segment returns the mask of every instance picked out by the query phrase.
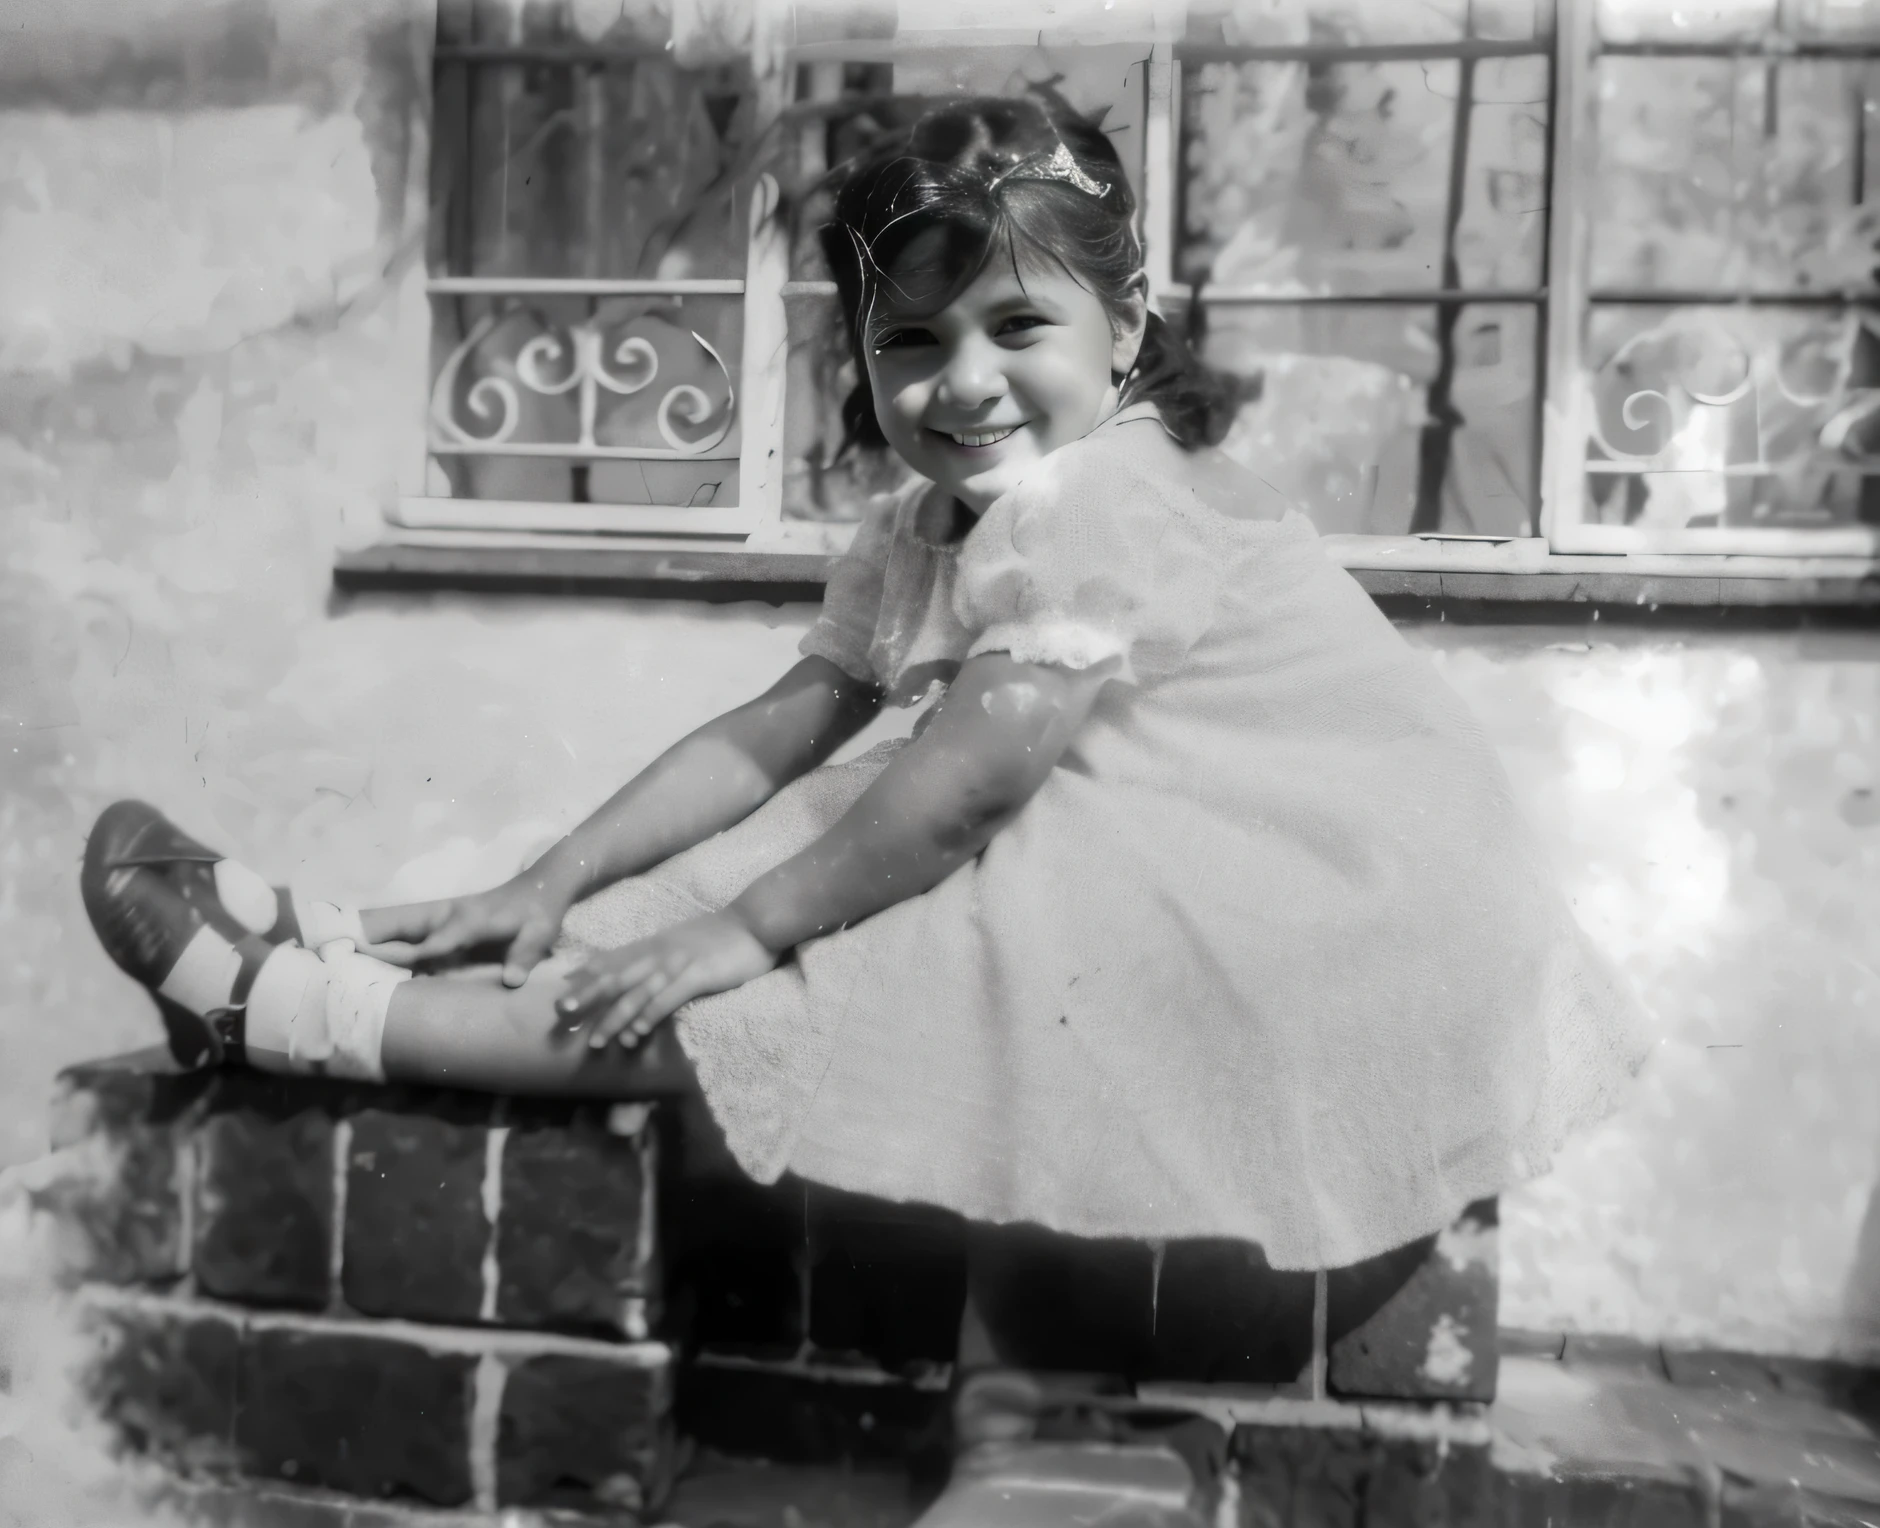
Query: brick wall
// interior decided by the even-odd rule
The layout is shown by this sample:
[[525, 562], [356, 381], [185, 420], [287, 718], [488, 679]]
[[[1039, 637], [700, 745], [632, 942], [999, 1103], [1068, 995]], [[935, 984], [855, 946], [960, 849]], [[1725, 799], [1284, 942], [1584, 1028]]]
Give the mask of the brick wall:
[[84, 1284], [82, 1308], [99, 1345], [89, 1384], [100, 1410], [127, 1443], [182, 1470], [280, 1479], [364, 1497], [400, 1496], [444, 1506], [564, 1505], [641, 1508], [666, 1494], [673, 1460], [671, 1348], [649, 1336], [659, 1311], [660, 1279], [654, 1230], [655, 1132], [647, 1106], [547, 1105], [426, 1091], [363, 1088], [237, 1072], [181, 1074], [143, 1054], [68, 1071], [55, 1117], [55, 1146], [79, 1148], [89, 1168], [51, 1191], [67, 1269]]
[[89, 1393], [123, 1442], [190, 1476], [266, 1478], [363, 1497], [399, 1497], [450, 1508], [565, 1507], [638, 1513], [656, 1507], [671, 1485], [680, 1434], [723, 1453], [785, 1462], [944, 1463], [947, 1392], [972, 1248], [984, 1317], [1007, 1360], [1032, 1369], [1126, 1373], [1142, 1394], [1198, 1395], [1223, 1385], [1286, 1409], [1372, 1401], [1481, 1403], [1494, 1394], [1495, 1206], [1478, 1204], [1444, 1236], [1330, 1275], [1273, 1272], [1252, 1248], [1224, 1242], [1072, 1242], [1020, 1228], [976, 1228], [928, 1207], [884, 1203], [795, 1181], [762, 1188], [739, 1175], [697, 1100], [604, 1106], [224, 1073], [179, 1074], [156, 1052], [71, 1069], [61, 1080], [54, 1141], [83, 1166], [45, 1194], [97, 1345]]

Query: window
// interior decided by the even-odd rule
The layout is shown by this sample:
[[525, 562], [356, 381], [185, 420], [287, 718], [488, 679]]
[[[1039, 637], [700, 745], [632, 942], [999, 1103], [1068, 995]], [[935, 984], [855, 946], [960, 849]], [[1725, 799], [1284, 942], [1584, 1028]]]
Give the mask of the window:
[[637, 30], [630, 6], [602, 38], [584, 37], [565, 8], [440, 5], [434, 71], [432, 211], [429, 256], [433, 373], [427, 416], [427, 492], [403, 499], [395, 517], [402, 529], [447, 546], [490, 531], [514, 537], [626, 535], [696, 544], [742, 542], [776, 513], [780, 369], [769, 361], [781, 327], [782, 250], [765, 202], [775, 183], [745, 171], [777, 92], [740, 57], [683, 63], [662, 33]]
[[1548, 17], [1533, 6], [1470, 6], [1444, 5], [1265, 8], [1251, 24], [1191, 14], [1180, 56], [1177, 178], [1167, 234], [1170, 289], [1206, 359], [1247, 379], [1254, 393], [1227, 446], [1335, 533], [1533, 536], [1537, 522], [1552, 35]]
[[1315, 516], [1333, 554], [1355, 570], [1660, 575], [1728, 602], [1728, 575], [1865, 577], [1880, 547], [1880, 10], [1862, 0], [1741, 0], [1693, 7], [1666, 0], [1207, 0], [1117, 7], [1123, 18], [996, 32], [935, 1], [746, 9], [744, 37], [689, 46], [652, 12], [582, 34], [569, 4], [473, 9], [445, 0], [436, 43], [431, 263], [433, 367], [426, 490], [402, 501], [391, 538], [409, 546], [801, 552], [822, 568], [870, 498], [898, 482], [896, 463], [837, 448], [850, 365], [804, 201], [820, 172], [902, 109], [888, 97], [1051, 82], [1104, 119], [1140, 192], [1152, 288], [1209, 361], [1244, 378], [1246, 398], [1227, 446]]
[[1880, 531], [1880, 348], [1874, 301], [1880, 294], [1880, 179], [1871, 161], [1880, 141], [1880, 10], [1856, 0], [1811, 0], [1684, 9], [1606, 0], [1569, 51], [1586, 122], [1563, 169], [1582, 208], [1562, 287], [1575, 321], [1561, 325], [1554, 385], [1562, 420], [1551, 543], [1562, 550], [1872, 554]]

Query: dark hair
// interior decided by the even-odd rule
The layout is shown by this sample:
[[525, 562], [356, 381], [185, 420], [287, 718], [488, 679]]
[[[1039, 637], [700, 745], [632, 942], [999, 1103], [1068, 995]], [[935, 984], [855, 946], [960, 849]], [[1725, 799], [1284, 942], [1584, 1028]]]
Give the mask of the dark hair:
[[[1115, 314], [1144, 262], [1134, 223], [1136, 202], [1113, 146], [1100, 127], [1051, 93], [1034, 96], [962, 98], [940, 104], [836, 171], [832, 219], [819, 230], [823, 252], [837, 284], [858, 380], [842, 409], [847, 444], [884, 445], [868, 381], [865, 320], [881, 283], [915, 236], [940, 229], [948, 278], [931, 298], [930, 312], [942, 309], [974, 282], [997, 250], [1016, 258], [1020, 245], [1054, 258]], [[1220, 442], [1248, 390], [1237, 380], [1204, 367], [1160, 315], [1151, 312], [1135, 367], [1124, 382], [1123, 402], [1153, 402], [1172, 435], [1188, 450]]]

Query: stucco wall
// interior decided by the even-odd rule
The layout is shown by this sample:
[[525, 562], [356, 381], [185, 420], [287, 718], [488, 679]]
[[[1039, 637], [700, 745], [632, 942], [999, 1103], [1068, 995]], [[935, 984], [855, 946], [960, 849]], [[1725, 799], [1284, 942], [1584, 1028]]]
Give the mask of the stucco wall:
[[1880, 1163], [1880, 1117], [1873, 1082], [1880, 1059], [1880, 843], [1876, 732], [1880, 724], [1880, 639], [1872, 635], [1711, 637], [1635, 632], [1588, 641], [1586, 631], [1485, 631], [1436, 626], [1409, 631], [1485, 719], [1556, 861], [1581, 920], [1628, 973], [1655, 1014], [1657, 1046], [1628, 1111], [1566, 1153], [1552, 1175], [1504, 1202], [1504, 1320], [1512, 1324], [1606, 1330], [1767, 1350], [1880, 1355], [1880, 1229], [1871, 1197]]
[[[365, 899], [429, 895], [501, 877], [684, 728], [752, 692], [787, 663], [810, 609], [444, 596], [333, 600], [327, 575], [334, 546], [363, 535], [410, 456], [423, 377], [411, 340], [415, 55], [398, 6], [144, 5], [116, 45], [0, 49], [0, 709], [7, 735], [0, 745], [0, 1167], [41, 1150], [49, 1080], [62, 1063], [153, 1038], [149, 1002], [100, 955], [83, 920], [73, 876], [86, 824], [109, 799], [142, 794], [266, 871]], [[1424, 628], [1407, 631], [1480, 710], [1501, 745], [1587, 924], [1637, 981], [1656, 1014], [1660, 1044], [1633, 1106], [1506, 1205], [1506, 1316], [1511, 1322], [1649, 1334], [1778, 1350], [1880, 1354], [1880, 1228], [1866, 1225], [1880, 1154], [1880, 956], [1873, 953], [1880, 869], [1875, 733], [1880, 724], [1880, 639]], [[33, 2], [25, 35], [46, 36], [56, 9]]]

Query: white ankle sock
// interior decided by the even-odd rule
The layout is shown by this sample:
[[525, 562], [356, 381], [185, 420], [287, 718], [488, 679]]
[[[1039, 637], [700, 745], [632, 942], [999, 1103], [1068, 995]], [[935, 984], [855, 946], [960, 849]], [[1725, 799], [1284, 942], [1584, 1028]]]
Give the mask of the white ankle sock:
[[217, 896], [229, 913], [253, 933], [266, 934], [280, 919], [279, 898], [274, 888], [249, 867], [230, 859], [222, 859], [213, 864], [213, 877]]
[[331, 942], [322, 955], [287, 944], [274, 950], [257, 974], [248, 997], [244, 1039], [249, 1064], [263, 1070], [282, 1073], [326, 1075], [357, 1080], [383, 1081], [382, 1050], [383, 1030], [393, 991], [412, 973], [354, 951], [347, 942]]
[[171, 969], [156, 990], [160, 996], [178, 1004], [200, 1017], [229, 1006], [242, 969], [242, 954], [219, 931], [205, 924], [198, 928]]
[[337, 941], [351, 941], [355, 946], [367, 944], [358, 908], [308, 897], [296, 889], [291, 892], [295, 920], [299, 928], [301, 945], [314, 951]]

